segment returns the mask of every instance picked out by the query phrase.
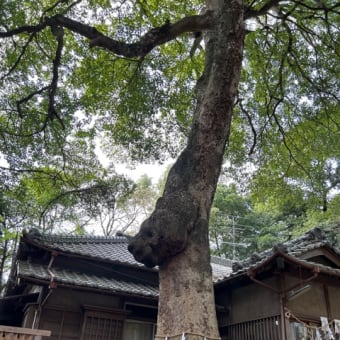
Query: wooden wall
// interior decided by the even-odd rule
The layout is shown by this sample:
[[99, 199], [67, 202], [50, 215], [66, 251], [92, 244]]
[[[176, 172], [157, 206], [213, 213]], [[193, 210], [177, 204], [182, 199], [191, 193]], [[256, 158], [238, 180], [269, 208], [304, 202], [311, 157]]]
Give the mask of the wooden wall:
[[[249, 280], [238, 283], [234, 283], [233, 287], [228, 286], [219, 288], [215, 293], [216, 299], [218, 321], [222, 340], [248, 339], [251, 334], [253, 340], [264, 339], [279, 340], [277, 319], [280, 312], [280, 302], [278, 294], [268, 289], [253, 282]], [[264, 279], [263, 282], [273, 287], [278, 288], [279, 280], [275, 278]], [[257, 335], [255, 338], [255, 332]]]
[[109, 295], [92, 292], [81, 291], [69, 289], [58, 287], [52, 293], [48, 299], [46, 305], [46, 307], [58, 305], [58, 306], [62, 306], [66, 309], [77, 310], [81, 310], [83, 305], [91, 305], [110, 308], [123, 308], [123, 301], [121, 297], [113, 295]]
[[[331, 302], [336, 296], [336, 292], [333, 288], [331, 291], [328, 285], [317, 279], [306, 283], [312, 287], [308, 290], [307, 290], [300, 295], [296, 295], [296, 297], [289, 298], [289, 294], [287, 294], [287, 300], [285, 306], [293, 313], [297, 316], [304, 317], [311, 319], [319, 320], [319, 317], [322, 316], [330, 317], [329, 312], [329, 306], [326, 305]], [[295, 283], [299, 283], [299, 278], [287, 276], [286, 279], [286, 287], [290, 287]], [[329, 290], [328, 297], [326, 292], [327, 288]]]
[[[274, 292], [264, 287], [257, 284], [251, 283], [250, 285], [233, 290], [231, 297], [231, 313], [229, 323], [232, 324], [268, 317], [280, 314], [280, 304], [278, 295]], [[276, 278], [271, 278], [266, 280], [263, 280], [263, 282], [273, 287], [277, 287], [278, 283]]]
[[335, 285], [329, 285], [328, 287], [328, 291], [330, 303], [331, 318], [334, 319], [339, 319], [340, 321], [340, 278]]
[[[127, 297], [108, 295], [92, 292], [80, 291], [59, 287], [52, 291], [42, 308], [42, 311], [36, 325], [41, 329], [46, 329], [52, 331], [51, 337], [45, 339], [58, 340], [75, 340], [80, 339], [80, 335], [82, 331], [83, 322], [85, 313], [85, 309], [93, 309], [99, 311], [103, 311], [107, 313], [116, 313], [121, 315], [118, 319], [124, 320], [127, 316], [123, 309], [126, 302], [134, 303], [134, 302], [147, 305], [155, 306], [157, 302], [143, 299], [137, 299], [133, 297]], [[26, 310], [23, 326], [31, 328], [37, 308], [37, 305], [31, 305]], [[143, 314], [140, 319], [143, 319]]]

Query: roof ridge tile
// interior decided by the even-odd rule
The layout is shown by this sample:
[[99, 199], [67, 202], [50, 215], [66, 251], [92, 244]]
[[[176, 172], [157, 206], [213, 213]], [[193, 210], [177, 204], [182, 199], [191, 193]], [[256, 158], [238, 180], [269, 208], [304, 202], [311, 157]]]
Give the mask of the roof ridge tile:
[[119, 235], [119, 236], [88, 235], [76, 235], [54, 234], [42, 233], [37, 229], [33, 228], [28, 231], [24, 230], [23, 233], [24, 238], [35, 240], [36, 242], [49, 243], [128, 243], [128, 237]]
[[234, 272], [244, 269], [250, 266], [258, 263], [277, 252], [277, 251], [281, 251], [288, 254], [298, 256], [305, 252], [321, 246], [330, 245], [323, 230], [318, 227], [314, 227], [302, 235], [292, 240], [289, 240], [285, 242], [274, 244], [272, 248], [263, 251], [259, 253], [255, 253], [245, 259], [239, 261], [235, 261], [232, 266]]

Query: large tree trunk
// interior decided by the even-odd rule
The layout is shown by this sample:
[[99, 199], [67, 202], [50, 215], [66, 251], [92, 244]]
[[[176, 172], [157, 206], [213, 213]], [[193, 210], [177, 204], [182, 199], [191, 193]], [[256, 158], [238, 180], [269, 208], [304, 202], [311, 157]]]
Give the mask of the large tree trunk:
[[206, 51], [206, 60], [205, 71], [197, 85], [197, 105], [194, 113], [192, 127], [187, 146], [170, 171], [163, 195], [150, 218], [143, 223], [140, 231], [130, 244], [129, 249], [137, 259], [149, 266], [159, 265], [160, 289], [157, 331], [156, 339], [181, 339], [183, 333], [187, 339], [218, 339], [219, 335], [216, 317], [210, 259], [208, 232], [209, 214], [221, 168], [226, 144], [229, 136], [233, 105], [235, 100], [241, 69], [244, 34], [243, 5], [241, 0], [220, 0], [208, 2], [208, 8], [216, 12], [216, 25], [214, 29], [205, 33]]

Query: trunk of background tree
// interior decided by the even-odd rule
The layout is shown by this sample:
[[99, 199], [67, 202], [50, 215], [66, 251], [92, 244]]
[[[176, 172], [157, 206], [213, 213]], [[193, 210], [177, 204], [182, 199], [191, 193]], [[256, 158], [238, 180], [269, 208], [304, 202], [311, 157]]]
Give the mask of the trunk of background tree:
[[216, 317], [210, 259], [208, 232], [208, 225], [210, 210], [221, 168], [226, 144], [229, 136], [232, 113], [239, 81], [242, 59], [244, 34], [243, 7], [242, 1], [232, 0], [208, 2], [208, 9], [213, 9], [217, 13], [215, 30], [205, 33], [206, 64], [204, 73], [197, 85], [197, 104], [193, 119], [192, 128], [187, 147], [174, 165], [169, 174], [163, 197], [177, 190], [187, 190], [198, 204], [198, 213], [186, 247], [183, 251], [161, 264], [159, 272], [160, 278], [160, 292], [157, 331], [156, 339], [180, 339], [184, 332], [187, 340], [206, 339], [218, 339], [219, 335]]

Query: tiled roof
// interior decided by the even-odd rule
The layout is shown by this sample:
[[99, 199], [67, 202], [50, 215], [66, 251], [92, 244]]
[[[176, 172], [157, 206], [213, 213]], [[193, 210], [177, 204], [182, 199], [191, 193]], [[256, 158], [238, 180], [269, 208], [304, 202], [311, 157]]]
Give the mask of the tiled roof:
[[[324, 234], [320, 228], [314, 228], [303, 235], [295, 239], [286, 242], [281, 244], [275, 245], [273, 248], [260, 253], [259, 254], [255, 253], [251, 256], [245, 260], [233, 263], [233, 272], [241, 270], [258, 264], [267, 258], [271, 256], [278, 250], [280, 250], [290, 255], [295, 257], [299, 257], [308, 252], [312, 250], [317, 249], [323, 247], [331, 247], [326, 239]], [[333, 249], [335, 251], [337, 250]]]
[[274, 246], [273, 248], [260, 253], [255, 253], [248, 258], [242, 261], [234, 262], [232, 266], [232, 272], [220, 280], [218, 281], [224, 281], [237, 276], [246, 274], [250, 270], [259, 267], [265, 263], [277, 253], [285, 254], [287, 259], [293, 260], [302, 265], [309, 266], [316, 266], [324, 272], [333, 274], [340, 277], [340, 269], [332, 268], [318, 263], [314, 263], [300, 258], [299, 257], [310, 251], [324, 247], [327, 247], [333, 251], [340, 257], [340, 252], [335, 248], [332, 247], [326, 239], [324, 234], [320, 228], [314, 228], [303, 235], [293, 240], [280, 244]]
[[[113, 277], [109, 277], [93, 275], [62, 269], [54, 266], [51, 270], [54, 275], [54, 282], [61, 284], [79, 286], [86, 288], [94, 288], [106, 291], [123, 293], [151, 297], [158, 297], [158, 287], [143, 283], [124, 280], [119, 280]], [[22, 277], [28, 279], [36, 279], [50, 282], [51, 277], [47, 270], [47, 266], [45, 266], [27, 261], [18, 261], [17, 273], [18, 277]]]
[[211, 265], [212, 269], [213, 279], [214, 282], [219, 280], [225, 277], [230, 275], [232, 271], [232, 261], [218, 257], [214, 256], [211, 256]]
[[131, 265], [139, 267], [143, 267], [143, 264], [136, 261], [132, 255], [127, 249], [128, 239], [122, 236], [114, 237], [82, 236], [72, 236], [52, 235], [25, 233], [24, 238], [28, 239], [38, 246], [65, 253], [82, 256], [101, 261], [119, 263], [127, 265]]
[[[310, 261], [298, 258], [294, 258], [294, 261], [297, 263], [302, 265], [303, 266], [313, 268], [317, 267], [320, 271], [321, 272], [333, 275], [339, 277], [340, 277], [340, 267], [339, 269], [327, 266], [323, 264], [317, 263]], [[292, 257], [288, 255], [287, 258]]]
[[[212, 256], [211, 261], [214, 283], [220, 283], [241, 276], [247, 275], [247, 271], [251, 269], [258, 268], [267, 261], [273, 258], [278, 254], [283, 254], [289, 260], [293, 260], [297, 263], [307, 266], [317, 266], [322, 272], [338, 276], [340, 277], [340, 269], [336, 269], [319, 264], [314, 264], [307, 260], [298, 258], [311, 250], [323, 247], [328, 247], [333, 250], [336, 254], [340, 255], [338, 251], [330, 246], [319, 228], [315, 228], [298, 238], [275, 246], [271, 249], [258, 254], [254, 254], [246, 260], [234, 263], [228, 259]], [[126, 237], [107, 237], [85, 236], [77, 237], [73, 236], [45, 235], [30, 232], [32, 233], [24, 233], [24, 239], [39, 247], [64, 253], [89, 258], [98, 261], [102, 261], [116, 263], [138, 267], [143, 267], [143, 265], [137, 262], [127, 250], [128, 240]], [[144, 283], [137, 282], [127, 279], [121, 279], [90, 274], [81, 273], [63, 269], [53, 266], [53, 271], [56, 281], [62, 284], [73, 285], [131, 294], [154, 297], [158, 297], [158, 288]], [[43, 280], [50, 280], [50, 276], [45, 266], [24, 261], [19, 261], [18, 276]]]
[[[24, 233], [24, 238], [28, 239], [35, 245], [68, 254], [72, 254], [82, 256], [96, 260], [135, 266], [138, 267], [144, 267], [144, 265], [136, 261], [127, 248], [128, 243], [128, 239], [122, 236], [114, 237], [82, 236], [70, 236], [52, 235], [40, 234], [36, 232]], [[212, 257], [211, 262], [213, 276], [213, 280], [215, 281], [230, 274], [232, 261], [217, 257]]]

